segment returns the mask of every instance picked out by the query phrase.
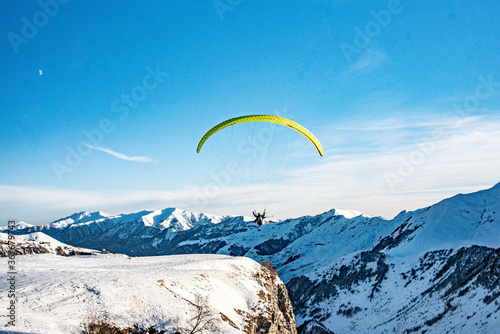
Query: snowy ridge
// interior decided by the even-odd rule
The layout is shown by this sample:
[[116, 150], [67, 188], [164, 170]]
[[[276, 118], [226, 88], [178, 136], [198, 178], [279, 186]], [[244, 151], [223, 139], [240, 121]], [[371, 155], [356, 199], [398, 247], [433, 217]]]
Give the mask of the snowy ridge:
[[500, 247], [500, 224], [499, 220], [500, 210], [500, 183], [493, 188], [466, 195], [460, 194], [440, 202], [427, 208], [405, 213], [399, 217], [407, 224], [400, 230], [400, 234], [406, 231], [415, 230], [412, 234], [414, 237], [398, 247], [398, 248], [390, 253], [396, 256], [403, 256], [433, 250], [452, 248], [459, 248], [464, 246], [481, 245], [496, 248]]
[[24, 223], [24, 225], [20, 225], [16, 228], [26, 231], [46, 230], [55, 229], [74, 228], [86, 225], [91, 229], [95, 226], [100, 226], [100, 229], [118, 227], [118, 225], [137, 224], [147, 227], [153, 227], [160, 230], [170, 228], [176, 231], [191, 229], [197, 224], [210, 223], [216, 224], [223, 218], [213, 215], [199, 214], [186, 211], [176, 208], [167, 208], [163, 210], [146, 210], [135, 213], [115, 215], [108, 214], [100, 211], [91, 213], [86, 211], [74, 214], [45, 225], [35, 226]]
[[[18, 221], [20, 222], [16, 222], [16, 224], [14, 228], [15, 231], [19, 230], [23, 230], [32, 227], [36, 226], [27, 223], [23, 221]], [[1, 226], [0, 228], [0, 232], [8, 230], [10, 228], [7, 226]]]
[[[28, 242], [49, 243], [57, 247], [58, 246], [67, 246], [66, 244], [62, 243], [51, 237], [41, 232], [36, 232], [32, 233], [19, 235], [15, 235], [15, 242]], [[0, 240], [3, 241], [8, 241], [8, 235], [5, 233], [0, 233]]]
[[193, 228], [196, 224], [211, 223], [219, 223], [222, 218], [212, 215], [198, 214], [178, 209], [179, 208], [168, 208], [164, 210], [155, 210], [142, 216], [141, 218], [146, 226], [153, 226], [162, 229], [172, 228], [173, 231], [186, 230]]
[[100, 211], [90, 213], [86, 211], [82, 212], [73, 214], [73, 215], [52, 222], [49, 226], [55, 228], [61, 228], [66, 227], [73, 224], [79, 224], [99, 222], [114, 216]]
[[97, 254], [97, 251], [90, 249], [75, 247], [62, 243], [55, 239], [41, 232], [32, 232], [34, 233], [22, 234], [18, 234], [9, 237], [8, 233], [0, 233], [0, 256], [5, 257], [9, 256], [9, 251], [12, 252], [11, 244], [14, 244], [14, 251], [16, 255], [27, 254], [38, 254], [47, 253], [68, 256], [82, 254]]

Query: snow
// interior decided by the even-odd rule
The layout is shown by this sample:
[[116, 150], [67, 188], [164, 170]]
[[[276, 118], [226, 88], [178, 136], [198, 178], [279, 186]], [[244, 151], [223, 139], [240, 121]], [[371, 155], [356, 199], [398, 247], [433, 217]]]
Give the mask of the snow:
[[493, 188], [466, 195], [461, 194], [442, 201], [428, 208], [405, 213], [401, 218], [406, 220], [410, 217], [410, 227], [420, 225], [411, 241], [398, 247], [390, 253], [395, 256], [404, 256], [421, 253], [433, 250], [465, 247], [473, 245], [480, 245], [495, 248], [500, 247], [500, 183]]
[[396, 227], [394, 223], [380, 218], [368, 218], [361, 215], [349, 219], [342, 215], [334, 215], [329, 218], [322, 224], [317, 227], [288, 246], [282, 251], [273, 257], [272, 262], [278, 264], [285, 263], [290, 256], [300, 254], [300, 258], [280, 269], [280, 275], [285, 282], [294, 277], [304, 275], [308, 276], [323, 266], [330, 267], [332, 260], [337, 260], [347, 255], [362, 249], [370, 249], [376, 244], [380, 236], [390, 234]]
[[335, 215], [340, 215], [345, 217], [346, 218], [352, 218], [360, 216], [367, 217], [372, 217], [370, 216], [365, 214], [360, 211], [356, 210], [348, 210], [338, 209], [334, 209], [335, 213]]
[[[18, 326], [4, 328], [5, 332], [23, 331], [41, 333], [81, 333], [81, 323], [97, 315], [107, 314], [111, 323], [120, 327], [128, 327], [136, 323], [144, 327], [157, 325], [157, 329], [173, 330], [177, 323], [185, 325], [192, 311], [191, 302], [194, 302], [196, 293], [208, 297], [209, 305], [215, 310], [220, 330], [213, 333], [242, 333], [220, 319], [219, 311], [230, 318], [239, 328], [243, 328], [243, 318], [234, 309], [239, 309], [248, 311], [259, 303], [257, 293], [264, 288], [252, 276], [262, 267], [251, 259], [230, 257], [221, 255], [190, 255], [132, 258], [122, 255], [109, 255], [62, 257], [48, 254], [22, 256], [16, 284]], [[6, 292], [8, 288], [6, 280], [1, 280], [0, 285], [0, 308], [5, 309], [9, 301]], [[6, 268], [6, 258], [1, 258], [1, 265]]]
[[[15, 230], [19, 230], [27, 228], [33, 227], [36, 225], [32, 225], [27, 223], [23, 221], [18, 221], [20, 222], [16, 222], [14, 229]], [[5, 231], [9, 229], [9, 227], [7, 226], [1, 226], [0, 229], [0, 231]]]
[[[430, 251], [441, 250], [446, 252], [445, 259], [462, 247], [476, 245], [500, 248], [500, 183], [493, 188], [470, 194], [458, 195], [425, 208], [413, 211], [403, 211], [391, 220], [365, 215], [358, 211], [333, 209], [316, 216], [309, 216], [276, 222], [267, 222], [258, 228], [251, 217], [219, 216], [193, 213], [174, 208], [140, 212], [133, 214], [112, 216], [101, 213], [79, 213], [57, 222], [53, 227], [70, 226], [75, 228], [99, 226], [86, 236], [90, 241], [101, 232], [100, 225], [105, 225], [111, 243], [119, 235], [125, 241], [133, 236], [143, 239], [160, 252], [163, 240], [173, 240], [177, 233], [196, 227], [201, 227], [180, 242], [175, 246], [193, 245], [189, 249], [196, 250], [215, 240], [227, 243], [217, 252], [228, 255], [233, 245], [249, 251], [245, 255], [256, 260], [270, 260], [279, 270], [281, 278], [286, 282], [303, 275], [316, 282], [336, 274], [340, 267], [352, 265], [361, 252], [377, 249], [383, 253], [389, 266], [386, 279], [380, 283], [380, 291], [372, 300], [370, 296], [374, 282], [368, 280], [352, 287], [353, 291], [339, 289], [337, 297], [310, 306], [311, 310], [317, 307], [331, 315], [322, 323], [336, 332], [369, 333], [392, 332], [394, 328], [412, 328], [443, 312], [443, 299], [420, 297], [410, 302], [430, 288], [443, 260], [437, 257], [432, 265], [410, 281], [402, 278], [402, 274], [419, 267], [422, 256]], [[104, 288], [104, 281], [121, 298], [131, 298], [111, 281], [115, 279], [138, 291], [145, 288], [136, 286], [120, 271], [130, 267], [131, 277], [145, 281], [153, 292], [140, 292], [148, 295], [161, 292], [169, 303], [192, 299], [195, 291], [209, 295], [211, 304], [240, 326], [242, 320], [228, 304], [228, 300], [234, 300], [240, 309], [246, 310], [254, 301], [255, 284], [241, 273], [251, 273], [253, 266], [237, 270], [224, 261], [237, 261], [236, 268], [242, 267], [236, 258], [206, 256], [194, 260], [188, 257], [122, 258], [112, 257], [117, 264], [110, 263], [113, 274], [97, 276], [95, 285], [88, 273], [83, 276], [86, 286], [97, 287], [99, 295], [85, 293], [80, 297], [107, 307], [114, 300]], [[428, 333], [441, 333], [452, 329], [460, 333], [477, 332], [473, 324], [481, 324], [483, 333], [496, 333], [494, 329], [500, 325], [493, 303], [487, 305], [482, 301], [486, 294], [479, 291], [457, 297], [456, 309], [432, 327], [425, 327]], [[160, 313], [153, 315], [167, 325], [176, 317], [185, 318], [182, 314], [166, 315], [168, 310], [153, 297], [144, 298], [134, 294], [146, 309], [157, 307]], [[263, 256], [258, 247], [270, 241], [287, 246]], [[350, 317], [339, 315], [337, 311], [357, 307], [363, 310]], [[111, 304], [112, 313], [131, 312], [129, 304], [125, 303], [122, 310]], [[135, 321], [146, 326], [150, 324], [136, 312]], [[96, 271], [109, 270], [103, 261], [96, 264]], [[377, 262], [368, 262], [365, 269], [375, 271]], [[167, 277], [165, 288], [158, 283], [159, 277]], [[161, 268], [155, 265], [146, 269], [148, 261], [157, 261]], [[52, 264], [42, 256], [40, 262], [50, 268]], [[127, 320], [114, 316], [114, 322], [125, 324]], [[296, 321], [299, 325], [309, 318], [299, 316]], [[395, 242], [390, 247], [384, 246], [383, 239]], [[72, 290], [64, 290], [66, 295], [72, 296]], [[150, 229], [135, 229], [136, 225]], [[85, 265], [77, 263], [76, 270]], [[485, 318], [488, 313], [494, 315], [489, 319]], [[166, 234], [157, 233], [166, 228]], [[75, 232], [86, 233], [83, 228]], [[61, 265], [54, 270], [67, 268]], [[157, 290], [158, 285], [167, 291]], [[471, 321], [462, 318], [471, 316]]]
[[103, 220], [111, 218], [115, 216], [99, 211], [90, 213], [86, 211], [81, 212], [73, 214], [73, 215], [57, 220], [49, 224], [49, 225], [53, 227], [60, 228], [76, 223], [87, 223], [103, 221]]
[[[60, 246], [69, 246], [41, 232], [34, 232], [28, 234], [14, 235], [16, 244], [18, 242], [27, 242], [25, 241], [44, 243], [49, 243], [53, 246], [55, 247]], [[5, 233], [0, 233], [0, 240], [4, 241], [8, 241], [8, 235]]]
[[[406, 258], [390, 257], [385, 259], [389, 262], [389, 270], [377, 293], [376, 298], [370, 299], [369, 296], [373, 287], [373, 281], [365, 281], [350, 288], [338, 287], [337, 294], [318, 303], [311, 302], [308, 306], [311, 310], [316, 309], [321, 309], [321, 314], [329, 315], [323, 324], [335, 333], [402, 333], [409, 329], [420, 326], [436, 317], [440, 313], [445, 312], [445, 305], [444, 296], [437, 292], [433, 295], [425, 292], [435, 283], [436, 274], [442, 266], [438, 259], [429, 270], [417, 271], [417, 276], [408, 283], [400, 274], [418, 266], [420, 257], [416, 255]], [[446, 297], [456, 309], [450, 310], [448, 315], [431, 326], [423, 326], [419, 333], [423, 330], [427, 333], [481, 333], [496, 334], [500, 324], [500, 317], [498, 317], [498, 304], [492, 303], [488, 305], [483, 301], [485, 296], [492, 293], [484, 290], [480, 287], [472, 287], [470, 291], [476, 291], [456, 298], [456, 292]], [[353, 254], [349, 254], [332, 264], [332, 268], [338, 268], [343, 265], [353, 264]], [[354, 309], [359, 308], [357, 312], [350, 316], [339, 314], [339, 310]], [[300, 324], [310, 319], [310, 317], [297, 316], [297, 323]], [[331, 275], [339, 273], [334, 270]]]
[[61, 242], [41, 232], [35, 232], [24, 234], [15, 234], [13, 239], [9, 239], [9, 234], [0, 232], [0, 241], [8, 242], [7, 241], [24, 244], [28, 243], [33, 245], [37, 244], [43, 247], [54, 254], [58, 253], [57, 252], [56, 248], [60, 247], [64, 250], [70, 249], [88, 253], [92, 253], [96, 254], [99, 253], [98, 251], [86, 248], [76, 247], [71, 246]]

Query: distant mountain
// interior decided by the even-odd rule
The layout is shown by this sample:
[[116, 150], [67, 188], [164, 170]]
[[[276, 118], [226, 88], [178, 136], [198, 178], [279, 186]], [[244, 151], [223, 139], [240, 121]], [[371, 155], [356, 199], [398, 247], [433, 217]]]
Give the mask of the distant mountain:
[[57, 225], [61, 221], [43, 226], [27, 228], [18, 232], [42, 231], [63, 242], [76, 246], [107, 250], [137, 256], [198, 253], [215, 253], [249, 257], [259, 261], [270, 259], [287, 285], [301, 333], [317, 333], [324, 329], [337, 333], [423, 333], [497, 333], [500, 326], [500, 269], [498, 257], [500, 250], [500, 183], [493, 188], [470, 194], [454, 196], [429, 207], [409, 212], [404, 211], [391, 220], [367, 216], [355, 211], [331, 210], [322, 214], [269, 223], [259, 227], [250, 218], [230, 216], [221, 217], [191, 213], [177, 209], [168, 209], [161, 211], [145, 211], [134, 214], [105, 217], [101, 214], [94, 214], [97, 220], [73, 219], [72, 223]]
[[89, 222], [99, 222], [113, 217], [115, 217], [111, 215], [100, 211], [91, 213], [83, 211], [85, 212], [76, 213], [72, 215], [55, 221], [51, 223], [52, 227], [62, 228], [75, 223], [81, 224]]
[[[34, 227], [36, 225], [32, 225], [27, 223], [23, 221], [18, 221], [20, 222], [16, 222], [16, 224], [14, 228], [15, 231], [19, 230], [23, 230], [30, 227]], [[8, 230], [10, 228], [7, 226], [1, 226], [0, 228], [0, 232]]]
[[64, 244], [41, 232], [27, 233], [29, 234], [15, 235], [15, 239], [9, 239], [9, 235], [5, 233], [0, 233], [0, 257], [5, 257], [9, 256], [9, 251], [15, 255], [40, 254], [48, 253], [62, 256], [83, 255], [93, 255], [98, 253], [97, 251], [89, 249], [75, 247]]

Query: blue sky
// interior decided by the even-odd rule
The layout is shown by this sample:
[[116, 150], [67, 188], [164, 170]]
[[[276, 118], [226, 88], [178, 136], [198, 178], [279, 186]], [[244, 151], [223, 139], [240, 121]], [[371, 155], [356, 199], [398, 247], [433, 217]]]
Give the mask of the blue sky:
[[306, 154], [300, 157], [308, 161], [291, 172], [294, 182], [275, 185], [275, 202], [268, 207], [279, 218], [321, 213], [332, 208], [354, 209], [390, 218], [402, 210], [422, 207], [459, 192], [467, 192], [489, 187], [499, 182], [500, 106], [500, 30], [497, 15], [500, 10], [499, 1], [442, 1], [438, 2], [394, 1], [210, 1], [187, 2], [127, 1], [117, 2], [44, 0], [8, 2], [0, 14], [2, 75], [0, 91], [3, 108], [0, 117], [0, 226], [10, 218], [40, 225], [81, 210], [118, 213], [177, 206], [189, 210], [220, 214], [249, 214], [245, 196], [235, 184], [221, 185], [217, 195], [209, 196], [203, 208], [192, 201], [212, 181], [205, 160], [194, 152], [198, 141], [209, 128], [225, 119], [246, 114], [282, 114], [305, 126], [322, 142], [326, 155], [321, 160]]

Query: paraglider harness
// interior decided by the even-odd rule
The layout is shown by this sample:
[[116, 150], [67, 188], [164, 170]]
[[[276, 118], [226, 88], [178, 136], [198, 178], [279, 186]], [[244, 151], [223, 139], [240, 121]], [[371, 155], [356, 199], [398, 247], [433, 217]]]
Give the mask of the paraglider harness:
[[254, 211], [253, 210], [253, 214], [256, 219], [253, 221], [256, 222], [258, 226], [260, 226], [262, 225], [265, 218], [266, 218], [265, 214], [265, 210], [264, 209], [263, 214], [258, 213], [258, 214]]

